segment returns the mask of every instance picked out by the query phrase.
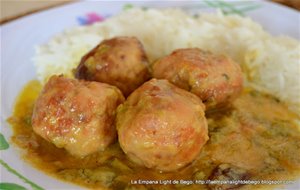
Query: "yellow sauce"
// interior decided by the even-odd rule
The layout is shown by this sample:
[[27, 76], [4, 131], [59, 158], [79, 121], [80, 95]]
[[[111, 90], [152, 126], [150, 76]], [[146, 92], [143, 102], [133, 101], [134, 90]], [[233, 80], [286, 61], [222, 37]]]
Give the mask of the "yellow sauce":
[[[209, 189], [206, 185], [193, 184], [189, 185], [182, 184], [170, 185], [157, 184], [153, 185], [135, 185], [133, 180], [207, 180], [216, 166], [223, 163], [231, 164], [249, 171], [249, 180], [291, 180], [296, 179], [300, 169], [300, 133], [296, 123], [298, 116], [288, 110], [287, 106], [271, 96], [262, 94], [250, 89], [246, 89], [230, 108], [207, 114], [210, 139], [204, 147], [196, 161], [184, 168], [176, 172], [162, 173], [138, 166], [128, 160], [117, 142], [103, 152], [91, 155], [81, 159], [71, 156], [63, 149], [57, 148], [34, 133], [31, 126], [31, 116], [34, 103], [42, 87], [37, 81], [30, 81], [20, 94], [15, 105], [13, 114], [8, 120], [13, 127], [14, 134], [12, 140], [16, 145], [24, 150], [24, 159], [28, 161], [35, 167], [59, 179], [95, 189], [149, 189]], [[267, 187], [274, 188], [274, 185], [264, 186], [259, 185], [253, 186], [244, 184], [240, 189], [266, 188]], [[166, 183], [170, 181], [160, 181]]]

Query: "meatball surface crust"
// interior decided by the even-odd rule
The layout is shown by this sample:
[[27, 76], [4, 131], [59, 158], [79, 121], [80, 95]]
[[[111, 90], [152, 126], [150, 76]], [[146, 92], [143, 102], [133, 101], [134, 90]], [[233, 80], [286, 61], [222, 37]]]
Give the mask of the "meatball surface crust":
[[48, 141], [51, 142], [60, 148], [64, 148], [71, 154], [75, 156], [82, 157], [95, 152], [103, 150], [116, 139], [116, 130], [114, 125], [115, 113], [117, 106], [123, 102], [124, 98], [120, 90], [113, 86], [104, 83], [80, 81], [73, 79], [69, 79], [62, 76], [52, 76], [44, 87], [35, 104], [32, 119], [33, 131]]
[[215, 55], [209, 52], [196, 48], [189, 48], [187, 49], [180, 49], [176, 50], [169, 55], [159, 60], [153, 64], [153, 77], [160, 79], [166, 79], [177, 86], [193, 93], [200, 97], [200, 98], [206, 106], [206, 110], [216, 107], [222, 106], [236, 98], [242, 89], [243, 83], [242, 72], [240, 66], [228, 57], [221, 55]]
[[137, 164], [163, 171], [172, 171], [181, 168], [194, 160], [198, 155], [202, 147], [208, 139], [208, 134], [207, 123], [204, 112], [205, 106], [197, 96], [191, 93], [177, 87], [165, 80], [153, 79], [145, 83], [131, 94], [124, 104], [120, 105], [117, 110], [116, 126], [118, 131], [119, 142], [121, 147], [128, 157]]
[[75, 74], [76, 78], [94, 81], [103, 82], [116, 86], [122, 91], [125, 96], [127, 96], [138, 87], [151, 77], [148, 68], [149, 64], [143, 47], [141, 43], [137, 38], [133, 37], [116, 37], [114, 38], [102, 41], [99, 45], [92, 50], [83, 57], [77, 69]]

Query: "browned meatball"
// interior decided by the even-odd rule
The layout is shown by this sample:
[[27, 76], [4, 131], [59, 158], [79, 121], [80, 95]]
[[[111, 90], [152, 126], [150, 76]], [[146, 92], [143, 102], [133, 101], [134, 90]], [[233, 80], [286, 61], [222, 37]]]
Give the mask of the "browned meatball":
[[227, 56], [219, 55], [215, 55], [209, 52], [196, 48], [192, 48], [190, 49], [178, 49], [171, 54], [159, 60], [153, 64], [153, 77], [160, 79], [167, 79], [172, 83], [195, 94], [200, 97], [207, 107], [208, 110], [214, 107], [223, 105], [233, 100], [241, 92], [243, 81], [240, 66]]
[[113, 85], [117, 86], [121, 90], [125, 96], [127, 96], [138, 87], [151, 77], [148, 70], [148, 61], [142, 45], [137, 38], [133, 37], [118, 37], [102, 41], [99, 45], [92, 50], [83, 57], [76, 71], [76, 78], [89, 80], [103, 82]]
[[117, 114], [116, 124], [118, 132], [120, 145], [129, 158], [138, 164], [143, 165], [149, 168], [154, 168], [163, 171], [171, 171], [182, 167], [193, 161], [199, 153], [202, 147], [208, 139], [207, 123], [204, 112], [205, 106], [197, 96], [191, 93], [181, 89], [173, 85], [166, 80], [162, 80], [152, 79], [144, 84], [131, 94], [124, 104], [118, 107]]
[[81, 157], [104, 149], [116, 139], [116, 130], [113, 124], [115, 117], [115, 111], [117, 106], [125, 100], [121, 92], [115, 87], [104, 83], [80, 81], [73, 79], [68, 79], [61, 76], [52, 76], [44, 87], [35, 104], [32, 119], [33, 130], [39, 135], [48, 141], [51, 142], [60, 148], [64, 148], [73, 155]]

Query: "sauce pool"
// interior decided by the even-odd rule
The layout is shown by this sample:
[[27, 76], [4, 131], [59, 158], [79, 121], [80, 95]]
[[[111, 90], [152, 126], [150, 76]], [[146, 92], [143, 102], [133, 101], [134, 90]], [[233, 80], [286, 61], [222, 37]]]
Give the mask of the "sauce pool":
[[[13, 114], [8, 120], [12, 127], [14, 133], [12, 137], [13, 143], [24, 150], [23, 157], [35, 167], [59, 179], [89, 188], [130, 189], [215, 189], [219, 187], [200, 184], [195, 184], [196, 180], [209, 180], [218, 166], [226, 164], [230, 171], [241, 169], [246, 172], [246, 180], [295, 180], [300, 172], [300, 144], [299, 117], [294, 113], [288, 110], [287, 106], [274, 97], [246, 88], [230, 107], [207, 114], [209, 133], [210, 138], [195, 161], [191, 164], [175, 172], [163, 173], [138, 166], [131, 162], [122, 151], [118, 143], [109, 146], [105, 151], [96, 153], [80, 159], [72, 156], [63, 149], [57, 148], [34, 133], [31, 124], [31, 117], [34, 103], [43, 86], [37, 81], [31, 81], [25, 87], [20, 94], [16, 102]], [[274, 188], [274, 185], [241, 185], [239, 189], [268, 188]], [[178, 184], [172, 184], [174, 180], [178, 180]], [[225, 190], [225, 186], [220, 186]]]

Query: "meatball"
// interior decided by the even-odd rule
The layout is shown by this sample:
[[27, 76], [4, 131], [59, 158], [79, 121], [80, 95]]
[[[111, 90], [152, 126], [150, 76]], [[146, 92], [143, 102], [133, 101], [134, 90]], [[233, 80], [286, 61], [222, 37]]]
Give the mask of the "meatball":
[[116, 87], [101, 83], [93, 82], [80, 81], [73, 79], [69, 79], [62, 76], [52, 76], [44, 87], [35, 104], [32, 119], [32, 125], [34, 132], [55, 145], [60, 148], [64, 148], [71, 154], [75, 156], [82, 157], [95, 152], [103, 150], [116, 139], [116, 130], [114, 125], [115, 113], [116, 107], [124, 101], [124, 98], [121, 92]]
[[150, 78], [150, 74], [148, 70], [148, 61], [142, 45], [137, 38], [133, 37], [118, 37], [102, 41], [99, 45], [92, 50], [83, 57], [77, 69], [75, 74], [76, 78], [94, 81], [103, 82], [116, 86], [122, 91], [125, 96], [127, 96], [138, 87]]
[[207, 123], [204, 111], [205, 107], [201, 100], [195, 95], [179, 88], [173, 85], [166, 80], [161, 80], [153, 79], [145, 83], [130, 95], [124, 104], [120, 105], [117, 110], [116, 126], [118, 133], [120, 146], [130, 159], [137, 164], [163, 171], [170, 171], [178, 169], [193, 161], [199, 153], [202, 147], [208, 139], [208, 134]]
[[215, 55], [209, 52], [196, 48], [192, 48], [188, 49], [178, 49], [171, 54], [157, 61], [153, 65], [153, 77], [160, 79], [167, 79], [172, 83], [199, 96], [208, 109], [222, 106], [236, 98], [241, 91], [243, 83], [242, 74], [240, 66], [227, 56], [219, 55]]

